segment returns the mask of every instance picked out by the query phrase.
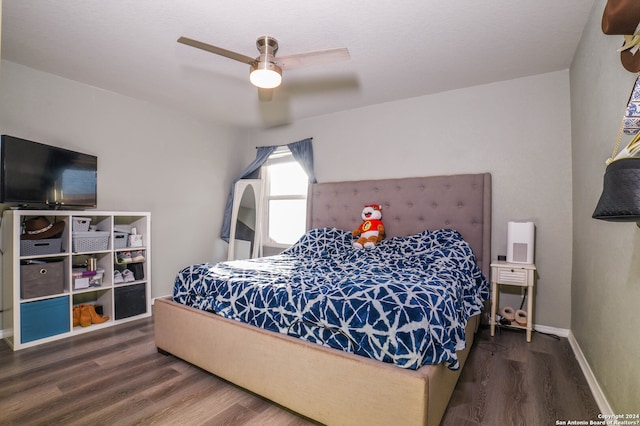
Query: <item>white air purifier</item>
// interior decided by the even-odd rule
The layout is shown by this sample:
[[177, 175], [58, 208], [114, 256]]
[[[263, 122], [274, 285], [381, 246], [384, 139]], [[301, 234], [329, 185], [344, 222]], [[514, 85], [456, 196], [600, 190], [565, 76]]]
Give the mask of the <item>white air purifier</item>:
[[534, 222], [524, 222], [510, 221], [508, 224], [507, 262], [517, 263], [534, 264], [534, 249], [535, 227]]

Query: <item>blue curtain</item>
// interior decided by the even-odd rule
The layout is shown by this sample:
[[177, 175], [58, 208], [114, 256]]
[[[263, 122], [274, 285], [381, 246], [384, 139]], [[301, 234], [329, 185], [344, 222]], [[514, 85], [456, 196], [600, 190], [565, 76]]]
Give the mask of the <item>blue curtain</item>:
[[234, 191], [235, 185], [240, 179], [247, 178], [257, 178], [257, 175], [260, 168], [268, 158], [277, 148], [277, 146], [270, 146], [266, 147], [257, 147], [257, 155], [253, 162], [243, 171], [239, 178], [235, 179], [231, 187], [231, 189], [225, 208], [222, 228], [221, 233], [221, 238], [228, 243], [230, 234], [231, 220], [234, 197]]
[[300, 141], [291, 143], [287, 145], [294, 158], [301, 166], [309, 178], [309, 183], [317, 183], [314, 170], [313, 161], [312, 138], [308, 138]]
[[[221, 238], [228, 243], [229, 242], [235, 183], [241, 179], [253, 179], [258, 178], [258, 173], [261, 166], [266, 162], [269, 157], [279, 146], [266, 146], [264, 147], [257, 147], [257, 154], [255, 159], [242, 173], [233, 183], [231, 189], [225, 208], [222, 228], [221, 233]], [[308, 138], [303, 140], [287, 144], [287, 146], [292, 153], [293, 158], [298, 161], [309, 178], [309, 183], [316, 183], [313, 161], [312, 138]]]

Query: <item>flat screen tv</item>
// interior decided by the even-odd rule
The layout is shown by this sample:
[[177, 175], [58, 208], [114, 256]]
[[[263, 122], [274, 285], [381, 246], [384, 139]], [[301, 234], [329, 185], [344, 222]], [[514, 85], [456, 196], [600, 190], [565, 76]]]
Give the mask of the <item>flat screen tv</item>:
[[0, 203], [16, 204], [23, 207], [71, 208], [96, 207], [97, 203], [97, 157], [95, 156], [2, 134], [0, 141]]

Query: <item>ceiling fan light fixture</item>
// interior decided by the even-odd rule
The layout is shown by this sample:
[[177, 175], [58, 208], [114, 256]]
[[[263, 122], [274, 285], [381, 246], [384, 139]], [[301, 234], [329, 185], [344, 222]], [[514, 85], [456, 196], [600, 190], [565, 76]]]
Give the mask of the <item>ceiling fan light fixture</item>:
[[275, 38], [268, 36], [261, 36], [256, 41], [256, 47], [260, 53], [258, 57], [252, 57], [182, 36], [177, 41], [181, 43], [243, 63], [250, 65], [250, 82], [259, 88], [258, 93], [260, 101], [270, 101], [274, 90], [282, 83], [282, 69], [289, 70], [314, 65], [351, 59], [347, 48], [340, 48], [320, 50], [289, 55], [275, 58], [278, 50], [278, 42]]
[[250, 78], [250, 82], [255, 86], [260, 88], [269, 89], [277, 87], [281, 84], [282, 78], [282, 71], [280, 67], [271, 62], [257, 62], [251, 65]]

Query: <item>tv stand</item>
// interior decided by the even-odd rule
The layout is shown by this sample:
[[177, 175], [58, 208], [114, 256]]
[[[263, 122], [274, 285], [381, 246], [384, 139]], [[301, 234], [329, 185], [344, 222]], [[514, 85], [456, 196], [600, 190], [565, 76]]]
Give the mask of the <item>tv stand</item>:
[[14, 205], [10, 205], [7, 209], [14, 210], [40, 210], [49, 212], [56, 211], [64, 209], [69, 211], [78, 212], [84, 212], [82, 211], [93, 212], [97, 210], [86, 207], [80, 207], [68, 206], [63, 204], [57, 203], [47, 203], [49, 204], [36, 205], [24, 204]]
[[[4, 210], [0, 229], [3, 241], [2, 254], [2, 318], [3, 329], [10, 332], [4, 337], [13, 351], [111, 326], [151, 315], [151, 269], [150, 212], [126, 212], [12, 209]], [[45, 216], [52, 224], [63, 221], [66, 225], [60, 237], [27, 241], [20, 238], [24, 221], [39, 216]], [[80, 305], [93, 305], [101, 310], [101, 316], [110, 317], [107, 321], [86, 326], [74, 325], [74, 313]], [[138, 247], [128, 247], [128, 239], [122, 229], [135, 228], [142, 237], [142, 245]], [[119, 263], [124, 253], [138, 251], [143, 260], [134, 263], [129, 256], [127, 263]], [[103, 271], [101, 277], [97, 273], [79, 270], [76, 266], [95, 264], [97, 271]], [[113, 277], [121, 274], [126, 269], [135, 275], [127, 281], [116, 281]], [[89, 223], [97, 232], [86, 232]], [[83, 272], [96, 278], [86, 281]]]
[[56, 210], [60, 209], [60, 206], [42, 205], [38, 206], [26, 204], [19, 204], [21, 205], [14, 206], [10, 206], [9, 209], [14, 210], [25, 210], [29, 211], [38, 210], [44, 210], [49, 211]]

